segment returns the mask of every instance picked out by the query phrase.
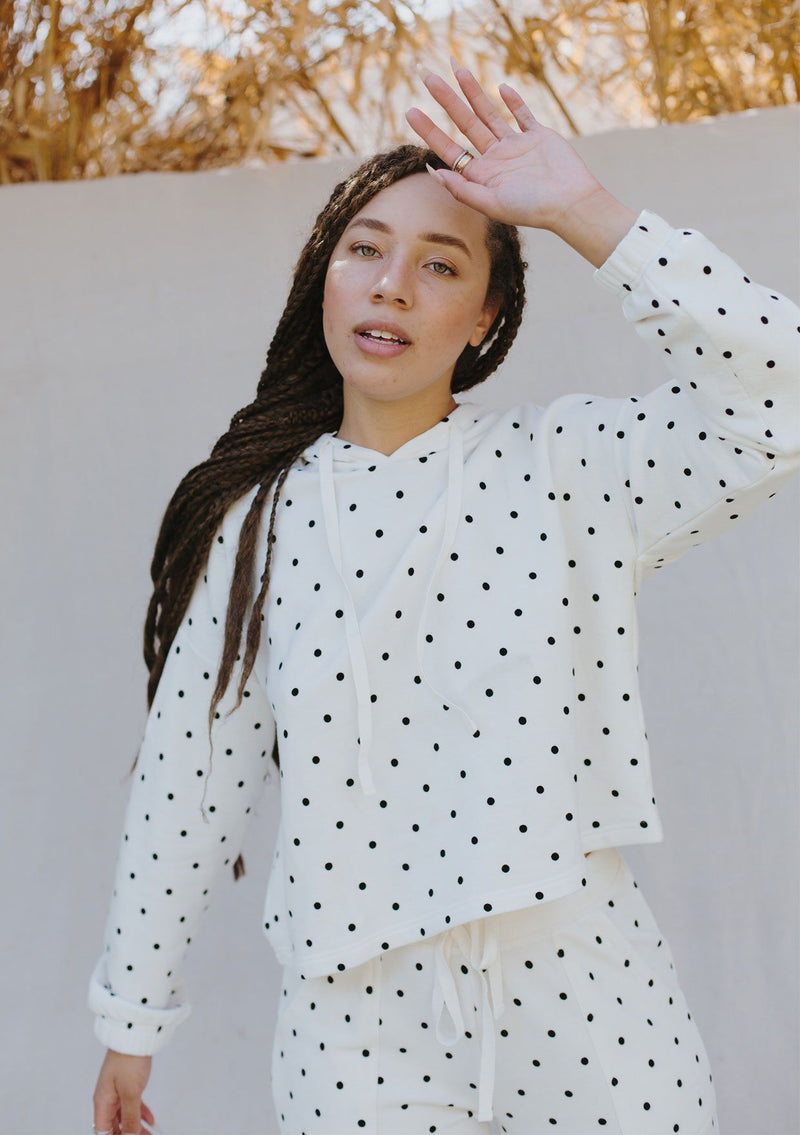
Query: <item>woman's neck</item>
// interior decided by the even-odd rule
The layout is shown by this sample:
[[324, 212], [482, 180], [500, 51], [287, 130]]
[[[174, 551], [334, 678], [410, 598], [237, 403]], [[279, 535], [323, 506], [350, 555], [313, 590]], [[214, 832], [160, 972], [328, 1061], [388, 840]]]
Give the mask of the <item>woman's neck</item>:
[[432, 428], [458, 405], [449, 389], [432, 398], [427, 391], [421, 396], [389, 401], [372, 399], [359, 395], [345, 397], [344, 413], [337, 435], [340, 439], [389, 455], [416, 436]]

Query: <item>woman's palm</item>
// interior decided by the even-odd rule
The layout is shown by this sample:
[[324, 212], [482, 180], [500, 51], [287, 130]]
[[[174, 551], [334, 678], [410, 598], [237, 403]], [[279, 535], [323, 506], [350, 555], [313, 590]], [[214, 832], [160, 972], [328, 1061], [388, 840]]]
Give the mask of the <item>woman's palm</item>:
[[556, 132], [538, 124], [536, 129], [506, 135], [490, 145], [488, 149], [469, 163], [468, 181], [492, 191], [484, 197], [484, 213], [508, 223], [531, 225], [533, 216], [539, 219], [537, 227], [549, 228], [556, 216], [570, 203], [596, 190], [598, 183], [575, 150]]

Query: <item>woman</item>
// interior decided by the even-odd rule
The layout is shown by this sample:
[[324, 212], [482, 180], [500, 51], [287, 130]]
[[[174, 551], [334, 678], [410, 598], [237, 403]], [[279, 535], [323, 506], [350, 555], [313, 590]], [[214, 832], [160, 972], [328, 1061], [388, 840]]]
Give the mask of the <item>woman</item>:
[[[186, 475], [167, 509], [153, 559], [154, 592], [144, 634], [151, 706], [128, 808], [103, 953], [90, 981], [97, 1036], [108, 1048], [95, 1091], [95, 1131], [128, 1134], [154, 1121], [142, 1098], [154, 1055], [190, 1011], [178, 976], [181, 959], [227, 863], [238, 875], [244, 826], [264, 787], [270, 752], [281, 773], [281, 822], [265, 905], [264, 930], [285, 970], [272, 1056], [272, 1087], [282, 1132], [486, 1131], [493, 1115], [502, 1131], [701, 1135], [718, 1129], [711, 1070], [663, 938], [617, 847], [661, 839], [637, 683], [635, 596], [642, 579], [750, 512], [800, 468], [795, 361], [797, 311], [785, 297], [760, 287], [701, 235], [625, 207], [600, 185], [565, 139], [538, 124], [518, 94], [501, 86], [513, 128], [467, 70], [455, 71], [465, 102], [436, 75], [425, 84], [478, 154], [471, 156], [415, 108], [407, 119], [429, 148], [403, 147], [370, 160], [334, 190], [306, 246], [253, 403], [238, 413], [207, 461]], [[643, 338], [664, 354], [675, 378], [642, 398], [564, 396], [544, 408], [526, 402], [502, 413], [456, 398], [496, 370], [512, 343], [524, 306], [524, 268], [515, 225], [554, 231], [595, 267]]]

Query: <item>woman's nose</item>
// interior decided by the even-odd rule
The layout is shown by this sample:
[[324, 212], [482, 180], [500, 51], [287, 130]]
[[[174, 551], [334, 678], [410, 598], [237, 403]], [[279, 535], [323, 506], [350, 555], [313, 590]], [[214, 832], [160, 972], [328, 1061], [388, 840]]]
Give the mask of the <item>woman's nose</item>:
[[390, 263], [385, 263], [383, 271], [375, 281], [372, 290], [372, 299], [390, 302], [395, 302], [404, 307], [410, 306], [413, 301], [413, 286], [411, 278], [410, 269], [399, 260], [395, 260]]

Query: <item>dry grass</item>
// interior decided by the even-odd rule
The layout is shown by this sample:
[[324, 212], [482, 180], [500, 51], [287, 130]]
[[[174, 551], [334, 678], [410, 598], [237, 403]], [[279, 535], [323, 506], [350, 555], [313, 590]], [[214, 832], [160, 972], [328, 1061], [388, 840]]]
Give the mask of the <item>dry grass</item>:
[[494, 51], [505, 58], [509, 69], [528, 76], [547, 88], [570, 128], [579, 131], [563, 93], [578, 86], [599, 100], [625, 100], [646, 111], [653, 122], [685, 122], [722, 113], [797, 102], [800, 97], [800, 61], [798, 43], [800, 4], [781, 0], [618, 0], [540, 0], [536, 5], [492, 0], [481, 30]]
[[365, 122], [370, 124], [369, 142], [387, 144], [409, 136], [399, 108], [416, 88], [415, 61], [454, 50], [463, 59], [493, 58], [510, 75], [523, 76], [546, 91], [571, 131], [580, 132], [571, 91], [627, 105], [652, 121], [685, 121], [722, 112], [798, 101], [797, 3], [654, 0], [482, 1], [481, 5], [458, 5], [447, 19], [429, 20], [422, 0], [73, 0], [0, 0], [0, 179], [2, 183], [90, 178], [147, 170], [197, 170], [245, 163], [363, 151]]
[[[385, 0], [343, 0], [329, 5], [306, 0], [253, 0], [235, 5], [217, 0], [76, 0], [68, 5], [58, 0], [0, 0], [0, 182], [87, 178], [144, 170], [187, 170], [239, 164], [253, 158], [282, 159], [357, 150], [351, 124], [366, 110], [384, 120], [387, 136], [400, 130], [388, 101], [364, 90], [365, 70], [378, 68], [392, 91], [413, 74], [413, 63], [430, 39], [428, 23], [404, 4]], [[191, 35], [180, 29], [188, 14], [193, 16]]]

